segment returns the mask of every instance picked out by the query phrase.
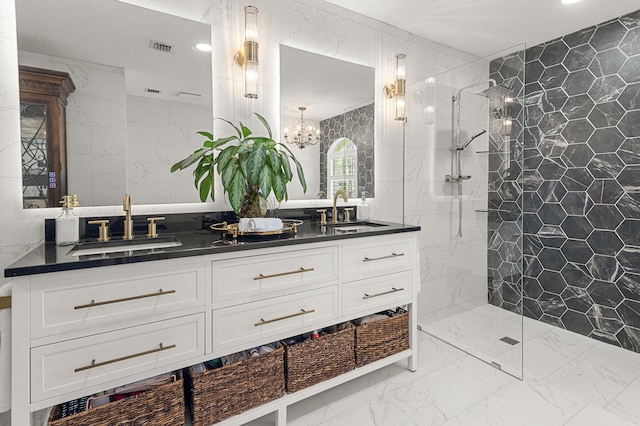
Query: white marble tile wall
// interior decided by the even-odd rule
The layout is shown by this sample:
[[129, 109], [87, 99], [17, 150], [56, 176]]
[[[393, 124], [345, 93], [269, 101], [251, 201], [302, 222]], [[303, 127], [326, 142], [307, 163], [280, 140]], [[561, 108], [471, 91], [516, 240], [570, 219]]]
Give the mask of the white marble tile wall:
[[126, 115], [122, 106], [125, 102], [125, 69], [121, 68], [22, 51], [19, 51], [18, 64], [65, 72], [69, 74], [75, 86], [75, 90], [69, 97], [66, 109], [67, 119], [67, 146], [74, 148], [67, 151], [68, 194], [77, 194], [80, 204], [91, 206], [116, 204], [125, 191]]
[[[429, 291], [421, 293], [419, 305], [421, 321], [428, 323], [486, 303], [487, 293], [487, 215], [475, 211], [487, 208], [487, 155], [477, 151], [487, 151], [488, 137], [484, 135], [476, 139], [461, 154], [461, 175], [470, 175], [471, 179], [462, 182], [460, 196], [458, 183], [446, 182], [446, 174], [456, 174], [455, 155], [451, 151], [452, 141], [456, 134], [457, 121], [452, 120], [453, 108], [460, 107], [460, 145], [464, 145], [474, 135], [488, 128], [488, 102], [485, 98], [468, 91], [462, 92], [460, 103], [453, 104], [452, 99], [461, 88], [488, 78], [488, 63], [482, 71], [479, 61], [436, 76], [433, 80], [416, 83], [408, 87], [408, 111], [405, 185], [408, 201], [406, 207], [408, 221], [421, 224], [420, 240], [422, 261], [422, 288]], [[457, 233], [461, 222], [462, 236]], [[462, 219], [458, 216], [461, 209]]]
[[181, 102], [132, 96], [127, 96], [127, 189], [135, 203], [143, 204], [160, 203], [199, 203], [199, 196], [193, 185], [193, 175], [188, 172], [170, 172], [170, 165], [192, 153], [195, 147], [200, 146], [205, 139], [196, 132], [211, 129], [213, 113], [209, 107]]
[[[412, 35], [389, 25], [348, 11], [323, 1], [268, 1], [261, 4], [261, 32], [266, 37], [261, 44], [260, 100], [251, 102], [242, 96], [242, 73], [230, 60], [241, 43], [241, 4], [227, 0], [212, 0], [190, 4], [190, 9], [184, 9], [179, 2], [162, 2], [166, 11], [180, 11], [181, 16], [215, 24], [212, 28], [213, 37], [222, 48], [214, 59], [214, 115], [246, 120], [254, 110], [263, 113], [275, 129], [279, 129], [279, 42], [375, 67], [377, 88], [393, 79], [394, 54], [402, 51], [408, 54], [407, 71], [409, 82], [467, 63], [472, 56]], [[57, 210], [37, 211], [22, 211], [20, 186], [19, 103], [17, 76], [18, 55], [16, 41], [14, 0], [0, 0], [0, 125], [0, 198], [0, 207], [3, 223], [0, 239], [0, 265], [3, 269], [43, 239], [43, 218], [57, 216]], [[383, 98], [381, 89], [376, 91], [376, 184], [377, 200], [372, 203], [372, 217], [380, 219], [403, 221], [402, 214], [398, 206], [402, 205], [402, 139], [403, 123], [393, 120], [393, 103]], [[220, 196], [215, 204], [134, 205], [134, 214], [150, 214], [168, 212], [219, 210], [229, 208]], [[119, 198], [123, 190], [113, 190], [119, 194], [114, 205], [97, 208], [81, 207], [78, 213], [84, 216], [120, 214]], [[141, 0], [132, 3], [153, 7], [156, 3]], [[408, 222], [418, 222], [418, 217], [407, 216]], [[170, 153], [171, 158], [180, 158], [178, 152]], [[184, 189], [177, 182], [175, 192]], [[423, 219], [421, 225], [431, 228]], [[222, 188], [218, 188], [217, 194], [222, 194]]]
[[[380, 22], [363, 17], [334, 5], [320, 1], [270, 0], [262, 3], [260, 7], [261, 60], [260, 97], [256, 102], [242, 98], [241, 72], [228, 59], [242, 42], [242, 13], [243, 3], [231, 2], [228, 7], [222, 7], [227, 12], [225, 18], [213, 24], [213, 39], [223, 37], [230, 42], [227, 46], [214, 53], [214, 110], [219, 115], [236, 117], [251, 122], [251, 113], [255, 111], [264, 115], [276, 130], [280, 128], [278, 96], [279, 88], [279, 44], [283, 44], [344, 60], [374, 67], [376, 71], [376, 87], [382, 88], [385, 83], [393, 80], [395, 53], [407, 52], [407, 73], [409, 82], [468, 62], [472, 57], [414, 36]], [[375, 123], [376, 145], [376, 199], [372, 204], [372, 218], [403, 221], [402, 211], [398, 208], [402, 203], [402, 123], [394, 120], [394, 105], [383, 97], [382, 90], [376, 90], [376, 119]], [[232, 104], [224, 100], [233, 98]]]

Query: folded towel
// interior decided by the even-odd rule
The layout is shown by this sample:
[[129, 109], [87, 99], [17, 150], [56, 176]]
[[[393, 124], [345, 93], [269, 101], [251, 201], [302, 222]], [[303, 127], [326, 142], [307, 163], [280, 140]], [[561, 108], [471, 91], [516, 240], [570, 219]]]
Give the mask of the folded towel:
[[282, 229], [282, 223], [281, 219], [277, 218], [241, 218], [238, 227], [239, 231], [244, 232], [259, 232], [276, 231]]
[[[7, 411], [11, 408], [11, 309], [0, 310], [0, 413]], [[11, 282], [0, 286], [0, 296], [11, 296]]]

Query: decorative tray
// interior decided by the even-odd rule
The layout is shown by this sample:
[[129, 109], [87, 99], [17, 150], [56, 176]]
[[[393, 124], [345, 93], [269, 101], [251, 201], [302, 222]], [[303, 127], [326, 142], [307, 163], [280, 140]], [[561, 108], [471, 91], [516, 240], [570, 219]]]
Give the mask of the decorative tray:
[[267, 231], [240, 231], [238, 227], [239, 223], [230, 223], [224, 222], [212, 224], [210, 228], [215, 231], [219, 231], [223, 232], [223, 236], [230, 236], [235, 239], [235, 238], [243, 236], [270, 236], [288, 233], [295, 234], [297, 233], [297, 226], [301, 225], [304, 222], [302, 220], [288, 219], [282, 219], [282, 228], [277, 230]]

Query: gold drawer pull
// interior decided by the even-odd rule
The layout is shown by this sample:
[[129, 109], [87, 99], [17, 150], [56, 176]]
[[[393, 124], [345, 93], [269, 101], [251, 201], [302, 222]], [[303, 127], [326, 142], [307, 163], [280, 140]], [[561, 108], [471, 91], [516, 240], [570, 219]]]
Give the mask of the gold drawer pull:
[[0, 297], [0, 310], [6, 309], [10, 309], [11, 307], [12, 301], [12, 297], [10, 296], [2, 296], [4, 297]]
[[400, 254], [393, 253], [390, 255], [374, 258], [364, 257], [363, 262], [366, 262], [379, 260], [397, 257], [404, 256], [404, 253], [398, 253]]
[[135, 354], [122, 357], [98, 363], [95, 362], [95, 359], [93, 359], [90, 365], [74, 369], [74, 372], [79, 372], [90, 369], [122, 361], [146, 355], [163, 351], [175, 348], [177, 346], [174, 344], [165, 347], [161, 342], [158, 348], [142, 352]]
[[392, 287], [392, 290], [387, 291], [376, 294], [370, 295], [365, 293], [362, 299], [367, 299], [376, 297], [401, 291], [402, 291], [405, 289], [403, 288], [396, 289], [395, 287]]
[[269, 320], [265, 320], [261, 318], [260, 322], [254, 324], [255, 327], [259, 326], [291, 318], [308, 314], [315, 312], [315, 309], [309, 310], [307, 310], [301, 309], [301, 311], [297, 313], [277, 318]]
[[286, 272], [269, 275], [258, 274], [260, 275], [256, 277], [254, 277], [254, 280], [259, 280], [263, 279], [276, 277], [289, 275], [307, 272], [314, 271], [314, 268], [310, 268], [306, 269], [301, 267], [300, 269], [293, 271]]
[[88, 304], [74, 306], [74, 309], [81, 309], [98, 306], [128, 301], [146, 298], [171, 294], [175, 293], [177, 291], [173, 290], [163, 291], [161, 288], [158, 292], [141, 295], [124, 298], [100, 302], [96, 302], [93, 300]]

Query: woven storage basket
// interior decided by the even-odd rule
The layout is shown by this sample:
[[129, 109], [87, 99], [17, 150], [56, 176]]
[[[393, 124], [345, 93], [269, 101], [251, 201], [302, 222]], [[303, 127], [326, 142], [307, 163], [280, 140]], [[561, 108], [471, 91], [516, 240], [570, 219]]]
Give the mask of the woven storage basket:
[[355, 368], [354, 345], [354, 326], [350, 323], [345, 323], [342, 329], [334, 333], [321, 336], [316, 339], [303, 342], [289, 346], [285, 344], [286, 358], [286, 389], [289, 394], [348, 372]]
[[408, 323], [408, 313], [404, 312], [396, 316], [361, 325], [356, 327], [355, 338], [355, 347], [356, 365], [359, 367], [400, 352], [409, 348]]
[[201, 373], [195, 373], [192, 368], [185, 369], [186, 387], [186, 400], [191, 412], [193, 426], [208, 426], [254, 407], [276, 399], [284, 395], [284, 349], [281, 345], [276, 349], [269, 353], [254, 357], [212, 370], [207, 370]]
[[142, 394], [106, 404], [99, 407], [61, 418], [61, 405], [55, 406], [50, 414], [48, 426], [110, 426], [141, 425], [150, 426], [183, 425], [185, 420], [184, 391], [184, 385], [180, 370], [176, 374], [176, 381], [159, 386]]

